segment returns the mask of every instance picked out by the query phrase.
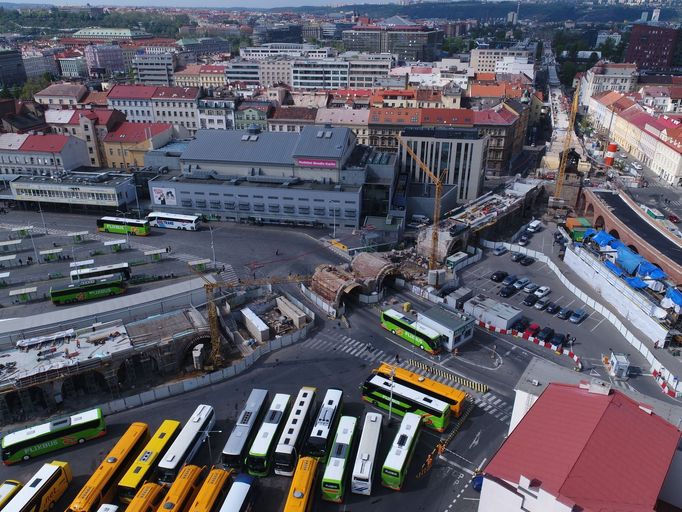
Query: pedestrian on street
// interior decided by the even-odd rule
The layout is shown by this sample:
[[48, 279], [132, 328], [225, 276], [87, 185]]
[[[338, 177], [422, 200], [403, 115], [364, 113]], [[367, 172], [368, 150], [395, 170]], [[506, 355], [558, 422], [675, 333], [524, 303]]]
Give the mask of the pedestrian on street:
[[396, 364], [400, 364], [400, 356], [397, 352], [396, 354], [395, 359]]

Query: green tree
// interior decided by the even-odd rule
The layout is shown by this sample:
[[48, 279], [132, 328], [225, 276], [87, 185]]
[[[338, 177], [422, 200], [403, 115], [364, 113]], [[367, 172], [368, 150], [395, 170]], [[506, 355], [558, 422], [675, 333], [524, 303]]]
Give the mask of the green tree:
[[453, 38], [447, 38], [444, 40], [442, 49], [450, 55], [467, 52], [468, 48], [468, 45], [463, 38], [459, 37]]

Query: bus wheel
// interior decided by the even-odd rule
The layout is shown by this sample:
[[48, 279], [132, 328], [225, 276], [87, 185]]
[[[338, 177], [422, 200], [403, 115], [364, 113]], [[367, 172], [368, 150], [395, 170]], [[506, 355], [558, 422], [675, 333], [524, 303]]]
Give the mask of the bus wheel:
[[30, 459], [30, 455], [27, 454], [22, 457], [23, 462], [24, 461], [28, 461]]
[[85, 439], [83, 438], [79, 438], [78, 441], [79, 444], [83, 444], [85, 441]]
[[396, 333], [396, 331], [395, 330], [391, 330], [391, 332], [394, 336]]
[[423, 352], [425, 349], [423, 345], [420, 345], [420, 348]]

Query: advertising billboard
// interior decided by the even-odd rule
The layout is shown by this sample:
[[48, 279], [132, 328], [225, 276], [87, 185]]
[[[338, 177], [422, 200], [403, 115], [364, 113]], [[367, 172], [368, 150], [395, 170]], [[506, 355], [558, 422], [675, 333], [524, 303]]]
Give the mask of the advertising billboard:
[[334, 160], [321, 159], [299, 158], [297, 161], [297, 165], [304, 167], [326, 168], [328, 169], [337, 167], [337, 162]]
[[177, 206], [177, 198], [176, 193], [174, 188], [156, 187], [152, 187], [152, 196], [153, 204], [158, 205], [162, 205]]

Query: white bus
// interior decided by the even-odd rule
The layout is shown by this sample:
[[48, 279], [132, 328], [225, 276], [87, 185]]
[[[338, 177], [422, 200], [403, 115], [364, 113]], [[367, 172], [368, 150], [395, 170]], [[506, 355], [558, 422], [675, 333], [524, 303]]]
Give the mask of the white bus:
[[57, 502], [67, 489], [72, 479], [72, 474], [70, 466], [67, 462], [54, 461], [45, 464], [35, 473], [27, 483], [11, 500], [2, 510], [6, 512], [47, 512], [52, 510]]
[[293, 476], [301, 449], [301, 447], [306, 435], [314, 413], [315, 406], [316, 388], [312, 387], [303, 387], [299, 392], [297, 397], [292, 406], [291, 412], [288, 418], [274, 453], [273, 464], [275, 474], [286, 476]]
[[119, 263], [97, 267], [85, 268], [78, 268], [70, 271], [70, 277], [72, 282], [104, 276], [114, 275], [118, 273], [122, 274], [123, 278], [126, 280], [130, 279], [131, 272], [129, 263], [125, 262], [123, 263]]
[[368, 412], [365, 417], [364, 423], [357, 453], [351, 479], [351, 492], [358, 494], [371, 495], [373, 479], [376, 467], [375, 460], [378, 447], [380, 443], [382, 424], [382, 415], [378, 413]]
[[252, 444], [246, 459], [246, 465], [249, 474], [253, 476], [267, 476], [270, 470], [270, 464], [276, 441], [281, 431], [284, 424], [284, 418], [289, 408], [291, 396], [287, 394], [278, 393], [275, 396]]
[[159, 464], [157, 469], [159, 482], [163, 484], [171, 484], [175, 479], [183, 465], [190, 463], [209, 434], [215, 424], [215, 412], [212, 406], [200, 404], [196, 409], [188, 421], [166, 453]]
[[253, 508], [257, 495], [257, 482], [255, 478], [246, 474], [239, 474], [235, 479], [219, 511], [220, 512], [250, 512], [254, 510]]
[[186, 230], [197, 230], [200, 221], [200, 217], [196, 215], [186, 215], [162, 212], [152, 212], [146, 216], [150, 226], [164, 228]]
[[240, 470], [243, 464], [246, 449], [250, 444], [256, 431], [256, 423], [260, 422], [262, 418], [268, 398], [268, 391], [261, 389], [253, 389], [248, 397], [247, 402], [238, 419], [226, 443], [221, 456], [221, 462], [224, 467]]
[[316, 420], [306, 444], [305, 449], [305, 454], [314, 457], [319, 457], [321, 462], [325, 463], [329, 449], [329, 445], [332, 439], [331, 435], [335, 430], [340, 416], [343, 403], [343, 391], [339, 389], [330, 388], [326, 393]]

